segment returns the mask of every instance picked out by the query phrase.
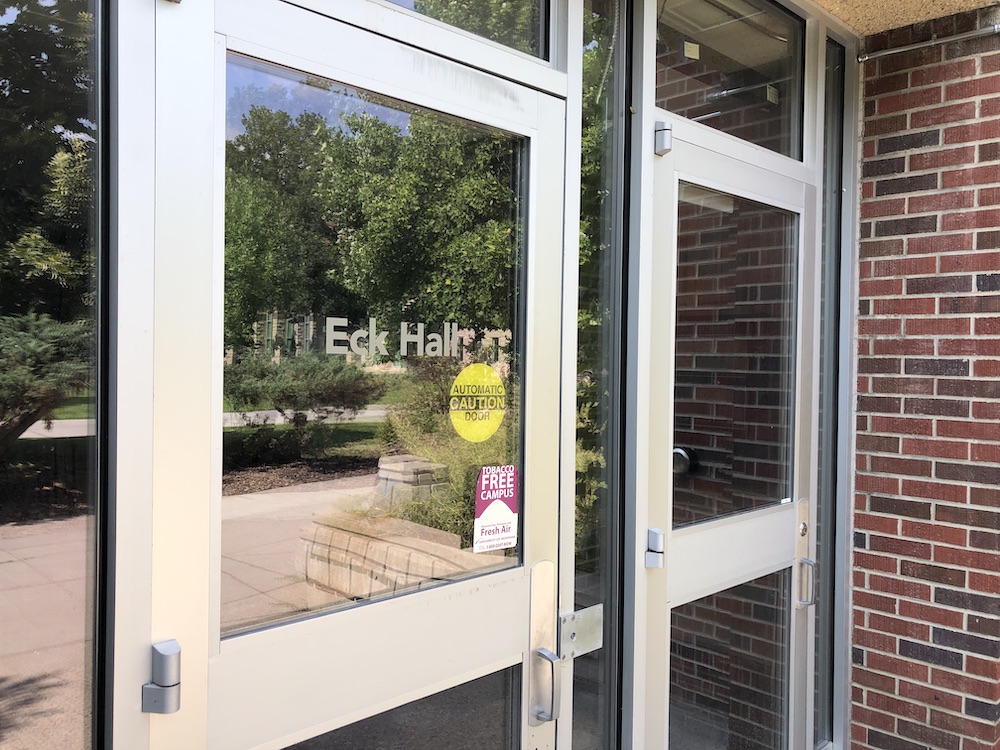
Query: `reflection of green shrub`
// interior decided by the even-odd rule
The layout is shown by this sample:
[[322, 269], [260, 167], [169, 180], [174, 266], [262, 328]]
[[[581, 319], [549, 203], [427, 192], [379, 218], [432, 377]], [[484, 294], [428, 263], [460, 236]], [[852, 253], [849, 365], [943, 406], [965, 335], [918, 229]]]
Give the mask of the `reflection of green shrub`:
[[353, 458], [364, 457], [375, 459], [380, 454], [377, 436], [378, 425], [374, 423], [347, 423], [334, 425], [317, 422], [311, 422], [301, 428], [286, 424], [230, 428], [223, 432], [223, 469], [227, 471], [251, 467], [287, 463], [304, 459], [326, 459], [338, 456]]
[[236, 410], [247, 411], [259, 404], [271, 404], [286, 419], [296, 425], [304, 425], [312, 414], [323, 417], [358, 411], [381, 396], [384, 386], [379, 379], [340, 358], [314, 354], [307, 354], [302, 356], [284, 357], [278, 363], [259, 355], [250, 356], [224, 368], [224, 395]]
[[476, 481], [483, 466], [517, 463], [520, 430], [519, 407], [520, 400], [514, 385], [507, 381], [507, 412], [499, 431], [488, 440], [478, 443], [469, 442], [457, 434], [451, 422], [448, 409], [450, 386], [464, 364], [445, 358], [427, 358], [411, 360], [406, 400], [393, 410], [379, 434], [391, 437], [395, 446], [409, 453], [446, 467], [447, 477], [444, 484], [428, 497], [415, 498], [392, 510], [393, 514], [410, 521], [456, 534], [461, 538], [463, 546], [470, 546], [473, 526]]
[[[258, 355], [248, 357], [224, 368], [224, 396], [235, 409], [242, 411], [248, 428], [232, 435], [224, 445], [224, 465], [228, 469], [264, 463], [273, 464], [308, 458], [321, 458], [336, 440], [337, 428], [321, 421], [329, 416], [337, 416], [362, 409], [381, 395], [384, 387], [382, 380], [338, 358], [312, 354], [284, 358], [277, 363]], [[259, 423], [246, 413], [261, 404], [271, 404], [290, 424], [290, 428]]]
[[0, 317], [0, 452], [8, 450], [35, 421], [50, 419], [53, 411], [69, 394], [88, 386], [93, 367], [91, 361], [92, 339], [91, 328], [88, 321], [60, 322], [44, 314], [27, 313], [22, 315]]

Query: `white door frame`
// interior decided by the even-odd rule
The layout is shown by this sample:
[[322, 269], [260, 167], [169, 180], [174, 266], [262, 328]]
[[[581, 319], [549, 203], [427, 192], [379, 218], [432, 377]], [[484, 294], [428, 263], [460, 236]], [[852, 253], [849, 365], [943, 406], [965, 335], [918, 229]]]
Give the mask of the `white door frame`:
[[[323, 637], [322, 617], [225, 641], [218, 640], [218, 581], [217, 568], [219, 511], [197, 488], [211, 487], [221, 471], [216, 457], [191, 464], [190, 455], [214, 456], [220, 450], [214, 414], [218, 398], [204, 387], [204, 366], [186, 366], [193, 362], [215, 362], [212, 336], [191, 336], [192, 326], [204, 325], [206, 310], [198, 300], [220, 299], [221, 253], [210, 250], [222, 238], [222, 181], [217, 172], [224, 152], [219, 71], [227, 47], [296, 67], [296, 58], [307, 59], [309, 26], [295, 26], [295, 54], [277, 52], [258, 32], [266, 16], [270, 32], [282, 26], [276, 16], [306, 13], [290, 4], [256, 0], [238, 5], [158, 2], [148, 11], [122, 7], [117, 15], [116, 121], [119, 139], [115, 163], [117, 294], [116, 344], [117, 446], [115, 596], [116, 600], [113, 728], [116, 746], [133, 748], [217, 746], [239, 746], [250, 737], [257, 747], [275, 747], [392, 706], [387, 704], [349, 710], [323, 724], [307, 706], [295, 706], [300, 733], [285, 727], [253, 727], [254, 708], [243, 700], [229, 702], [223, 683], [238, 689], [245, 676], [266, 658], [269, 643], [295, 641], [294, 651], [314, 657]], [[560, 451], [573, 450], [575, 372], [565, 366], [575, 356], [575, 294], [576, 259], [576, 218], [564, 222], [563, 184], [566, 130], [565, 102], [505, 81], [493, 80], [506, 97], [465, 107], [438, 99], [442, 87], [464, 79], [469, 87], [488, 76], [455, 63], [376, 37], [380, 50], [359, 48], [377, 67], [379, 54], [394, 46], [411, 65], [424, 64], [427, 84], [414, 77], [394, 90], [382, 80], [381, 92], [532, 136], [529, 244], [565, 248], [564, 255], [547, 253], [547, 265], [529, 269], [532, 284], [558, 283], [544, 294], [530, 291], [526, 347], [534, 353], [525, 377], [546, 385], [533, 388], [525, 411], [557, 432], [533, 437], [526, 424], [525, 475], [534, 496], [553, 498], [552, 506], [524, 533], [524, 567], [400, 599], [409, 616], [433, 620], [452, 610], [461, 617], [462, 601], [485, 582], [499, 591], [495, 603], [521, 613], [526, 628], [492, 650], [479, 647], [475, 662], [458, 677], [439, 668], [444, 654], [463, 647], [450, 641], [445, 652], [429, 650], [420, 663], [425, 684], [391, 700], [393, 706], [510, 665], [512, 651], [524, 652], [527, 634], [527, 580], [531, 560], [563, 557], [562, 582], [572, 568], [572, 534], [573, 461], [559, 459]], [[182, 712], [164, 717], [139, 712], [140, 685], [149, 680], [151, 642], [176, 637], [183, 645]], [[537, 89], [565, 91], [565, 73], [537, 73], [550, 64], [524, 59]], [[216, 732], [210, 712], [225, 711], [253, 728], [243, 739]], [[526, 730], [523, 739], [544, 748], [554, 742], [554, 726]], [[356, 618], [360, 628], [372, 626], [380, 604], [334, 615]], [[502, 71], [513, 52], [491, 49], [476, 60], [490, 59]], [[573, 590], [561, 587], [559, 611], [573, 611]], [[563, 690], [563, 723], [570, 724], [571, 690]], [[215, 112], [216, 126], [184, 111]], [[317, 69], [314, 58], [310, 71], [342, 79], [335, 69]], [[571, 685], [572, 664], [563, 664], [564, 685]], [[525, 114], [512, 114], [512, 107], [540, 107]], [[561, 518], [555, 498], [567, 498]], [[378, 3], [377, 13], [399, 13]], [[346, 27], [346, 34], [364, 37], [364, 32]], [[355, 72], [349, 83], [365, 85]], [[282, 697], [277, 689], [262, 702]], [[542, 131], [526, 122], [544, 122]], [[540, 263], [541, 252], [527, 262]]]

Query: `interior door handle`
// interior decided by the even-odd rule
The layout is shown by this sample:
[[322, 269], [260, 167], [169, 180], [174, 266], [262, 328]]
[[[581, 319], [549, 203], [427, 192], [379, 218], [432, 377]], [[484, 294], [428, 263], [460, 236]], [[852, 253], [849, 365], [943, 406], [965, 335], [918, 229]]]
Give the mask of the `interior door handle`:
[[551, 683], [549, 710], [538, 709], [536, 713], [537, 718], [542, 722], [555, 721], [559, 717], [561, 701], [561, 675], [560, 660], [559, 656], [549, 649], [541, 646], [535, 652], [536, 656], [548, 663], [551, 673]]
[[808, 597], [802, 597], [804, 575], [800, 576], [798, 606], [802, 608], [816, 605], [818, 596], [817, 583], [817, 563], [811, 559], [801, 558], [799, 561], [800, 565], [809, 570], [808, 586]]

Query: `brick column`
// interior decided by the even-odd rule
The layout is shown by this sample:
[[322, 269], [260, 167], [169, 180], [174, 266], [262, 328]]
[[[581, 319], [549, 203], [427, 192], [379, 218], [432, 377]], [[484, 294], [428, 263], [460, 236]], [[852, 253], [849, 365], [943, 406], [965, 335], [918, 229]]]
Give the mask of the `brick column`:
[[[857, 437], [854, 553], [852, 726], [853, 748], [979, 750], [1000, 748], [1000, 332], [1000, 40], [992, 36], [883, 57], [864, 65], [864, 118], [859, 279]], [[878, 34], [868, 39], [868, 50], [891, 48], [1000, 22], [1000, 6]]]

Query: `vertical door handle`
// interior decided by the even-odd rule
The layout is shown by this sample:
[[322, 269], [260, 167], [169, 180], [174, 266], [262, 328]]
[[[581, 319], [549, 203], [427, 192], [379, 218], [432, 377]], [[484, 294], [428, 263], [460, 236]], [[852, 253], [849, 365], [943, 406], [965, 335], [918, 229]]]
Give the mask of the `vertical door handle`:
[[559, 656], [549, 649], [541, 646], [535, 652], [536, 656], [548, 663], [551, 673], [551, 684], [549, 710], [539, 709], [536, 713], [537, 718], [542, 722], [555, 721], [559, 717], [561, 701], [561, 675], [560, 660]]
[[543, 560], [534, 564], [531, 569], [530, 631], [528, 648], [525, 652], [525, 665], [528, 670], [528, 702], [527, 717], [529, 726], [540, 726], [557, 718], [560, 710], [560, 685], [562, 666], [558, 652], [557, 613], [557, 587], [555, 562]]
[[808, 587], [809, 596], [805, 597], [802, 596], [804, 575], [800, 575], [798, 605], [800, 608], [812, 606], [816, 604], [818, 595], [817, 586], [817, 563], [811, 559], [801, 558], [799, 561], [800, 565], [809, 570]]

